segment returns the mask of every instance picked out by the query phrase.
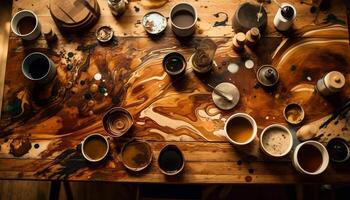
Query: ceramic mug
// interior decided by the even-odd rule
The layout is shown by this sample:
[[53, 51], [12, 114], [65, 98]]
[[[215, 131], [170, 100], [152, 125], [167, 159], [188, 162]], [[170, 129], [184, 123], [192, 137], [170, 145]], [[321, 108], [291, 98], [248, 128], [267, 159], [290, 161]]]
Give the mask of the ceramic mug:
[[[95, 134], [88, 135], [81, 143], [81, 151], [84, 158], [90, 162], [98, 162], [103, 160], [107, 155], [109, 151], [109, 143], [106, 137], [98, 133], [93, 133]], [[89, 156], [89, 152], [87, 152], [86, 147], [87, 142], [92, 138], [95, 137], [101, 139], [102, 139], [103, 143], [106, 145], [106, 149], [102, 156], [101, 156], [98, 158], [91, 158], [93, 157]]]
[[[198, 15], [196, 9], [191, 5], [187, 3], [178, 3], [180, 4], [176, 4], [171, 10], [170, 15], [170, 20], [172, 27], [172, 29], [176, 36], [185, 37], [189, 36], [193, 34], [196, 28], [196, 24], [198, 17]], [[177, 13], [182, 11], [186, 11], [192, 14], [193, 18], [193, 22], [191, 25], [187, 26], [180, 26], [173, 22], [176, 13]]]
[[[306, 141], [297, 145], [293, 153], [292, 162], [295, 169], [303, 174], [313, 175], [317, 175], [320, 174], [325, 171], [328, 166], [329, 162], [329, 157], [327, 149], [320, 143], [319, 142], [310, 140], [311, 141]], [[318, 150], [321, 155], [322, 159], [320, 165], [317, 170], [313, 171], [308, 171], [302, 167], [303, 163], [302, 165], [299, 160], [298, 155], [300, 153], [300, 149], [304, 147], [306, 145], [311, 145], [315, 147]], [[310, 160], [310, 156], [309, 155], [307, 159], [308, 161]], [[314, 158], [315, 158], [315, 156], [311, 156]]]
[[22, 72], [26, 78], [30, 79], [28, 80], [36, 81], [41, 84], [46, 83], [50, 81], [55, 77], [56, 73], [56, 68], [52, 60], [45, 55], [45, 54], [38, 52], [33, 52], [26, 56], [22, 63]]
[[[250, 143], [256, 138], [257, 134], [257, 125], [253, 117], [245, 113], [238, 113], [234, 114], [227, 119], [224, 126], [224, 132], [225, 136], [230, 143], [234, 145], [239, 146], [246, 145]], [[244, 142], [238, 142], [232, 139], [229, 135], [228, 130], [228, 126], [231, 121], [236, 118], [240, 118], [239, 117], [243, 118], [249, 121], [252, 127], [252, 133], [249, 139], [248, 139]]]
[[[161, 149], [160, 154], [159, 152], [157, 163], [158, 163], [158, 167], [163, 174], [170, 176], [176, 175], [183, 171], [185, 164], [185, 159], [183, 154], [181, 150], [175, 145], [169, 144], [171, 145], [167, 145]], [[178, 157], [174, 157], [174, 152], [176, 152], [175, 155], [179, 156]], [[179, 165], [177, 167], [173, 168], [175, 165]]]
[[[293, 138], [292, 134], [288, 128], [282, 125], [278, 124], [272, 124], [264, 129], [260, 135], [259, 140], [260, 138], [260, 146], [262, 150], [266, 155], [271, 156], [277, 158], [285, 156], [291, 151], [293, 144]], [[268, 131], [271, 131], [271, 129], [279, 129], [283, 131], [288, 134], [288, 139], [289, 143], [287, 147], [284, 151], [279, 154], [274, 153], [269, 151], [264, 144], [264, 139]]]
[[[37, 38], [41, 35], [41, 29], [39, 21], [37, 16], [33, 11], [29, 10], [22, 10], [15, 13], [11, 20], [11, 28], [14, 33], [19, 37], [25, 40], [33, 40]], [[29, 17], [34, 19], [35, 21], [32, 29], [26, 32], [29, 32], [27, 33], [21, 33], [20, 31], [19, 22], [26, 17]]]

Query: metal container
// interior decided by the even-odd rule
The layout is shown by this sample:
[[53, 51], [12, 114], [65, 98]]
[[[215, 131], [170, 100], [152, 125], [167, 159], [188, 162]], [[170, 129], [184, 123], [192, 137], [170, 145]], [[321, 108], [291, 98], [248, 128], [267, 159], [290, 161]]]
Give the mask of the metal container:
[[266, 87], [272, 87], [276, 85], [279, 79], [279, 74], [278, 72], [273, 66], [269, 65], [264, 65], [260, 67], [257, 72], [257, 79], [259, 83]]

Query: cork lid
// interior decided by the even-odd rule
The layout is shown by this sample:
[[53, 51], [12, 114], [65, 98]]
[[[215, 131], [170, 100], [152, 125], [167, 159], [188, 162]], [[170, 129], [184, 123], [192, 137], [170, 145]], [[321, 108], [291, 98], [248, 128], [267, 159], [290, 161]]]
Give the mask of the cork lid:
[[260, 32], [258, 28], [254, 27], [250, 29], [250, 33], [252, 37], [252, 38], [256, 39], [259, 38], [260, 34]]
[[239, 45], [244, 45], [246, 38], [244, 33], [242, 32], [240, 32], [236, 34], [234, 38], [235, 38], [235, 39]]
[[337, 71], [331, 71], [326, 75], [324, 81], [325, 79], [325, 84], [330, 90], [337, 91], [341, 90], [344, 87], [345, 83], [345, 78], [343, 74]]

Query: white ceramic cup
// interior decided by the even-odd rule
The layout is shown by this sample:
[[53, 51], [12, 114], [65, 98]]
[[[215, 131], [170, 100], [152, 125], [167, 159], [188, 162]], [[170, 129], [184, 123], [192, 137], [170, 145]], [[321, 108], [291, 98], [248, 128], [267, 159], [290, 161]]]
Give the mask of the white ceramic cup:
[[[41, 29], [39, 21], [37, 16], [33, 11], [29, 10], [23, 10], [19, 11], [12, 17], [11, 22], [11, 28], [14, 33], [19, 37], [25, 40], [33, 40], [37, 38], [41, 35]], [[32, 17], [34, 18], [36, 22], [35, 26], [32, 31], [26, 34], [21, 34], [18, 29], [18, 24], [20, 20], [24, 18], [25, 17]]]
[[[198, 17], [197, 11], [196, 10], [191, 4], [187, 3], [178, 3], [180, 4], [176, 4], [171, 10], [170, 15], [170, 20], [172, 27], [172, 29], [176, 36], [185, 37], [189, 36], [193, 34], [196, 28], [196, 24]], [[189, 12], [193, 15], [194, 19], [194, 22], [189, 26], [185, 27], [181, 27], [177, 25], [173, 22], [173, 18], [175, 14], [181, 10], [185, 10]]]
[[[94, 133], [94, 134], [89, 135], [82, 141], [81, 146], [81, 150], [82, 154], [86, 160], [90, 161], [91, 162], [98, 162], [104, 159], [107, 155], [109, 151], [109, 143], [106, 137], [98, 133]], [[107, 147], [105, 152], [104, 155], [97, 159], [93, 159], [88, 156], [84, 151], [84, 146], [87, 140], [91, 138], [92, 137], [98, 137], [103, 138], [105, 142]]]
[[[38, 52], [34, 52], [29, 54], [24, 58], [24, 59], [22, 63], [22, 72], [26, 78], [33, 81], [37, 81], [37, 82], [42, 84], [46, 83], [50, 81], [55, 77], [56, 73], [56, 68], [52, 60], [45, 55], [45, 54]], [[39, 67], [47, 67], [47, 72], [41, 77], [33, 77], [31, 73], [30, 74], [31, 68], [37, 68]], [[33, 63], [39, 59], [41, 59], [44, 61], [41, 63], [46, 63], [44, 64], [49, 66], [35, 66]]]
[[[229, 117], [226, 121], [224, 127], [225, 136], [227, 139], [231, 144], [239, 146], [246, 145], [250, 143], [256, 138], [257, 134], [257, 125], [254, 119], [249, 115], [245, 113], [236, 113]], [[230, 121], [235, 118], [237, 118], [240, 117], [244, 118], [248, 120], [252, 126], [253, 130], [253, 132], [250, 138], [246, 141], [242, 143], [235, 141], [230, 137], [227, 131], [227, 128]]]
[[[293, 144], [293, 137], [289, 129], [282, 125], [278, 124], [272, 124], [264, 129], [260, 135], [260, 146], [263, 152], [268, 155], [274, 157], [279, 158], [277, 157], [282, 157], [286, 155], [291, 151]], [[264, 134], [268, 131], [272, 129], [273, 128], [278, 128], [283, 130], [288, 134], [289, 140], [289, 144], [285, 151], [286, 152], [284, 152], [280, 154], [273, 154], [273, 153], [268, 151], [265, 147], [263, 142]]]
[[[316, 141], [309, 140], [299, 144], [300, 145], [297, 145], [293, 153], [292, 162], [296, 170], [304, 174], [312, 175], [316, 175], [320, 174], [325, 171], [328, 166], [329, 162], [329, 157], [327, 149], [320, 143]], [[322, 156], [322, 162], [318, 170], [311, 172], [305, 170], [301, 167], [298, 159], [298, 155], [300, 148], [306, 144], [308, 145], [312, 145], [317, 148], [320, 152]]]

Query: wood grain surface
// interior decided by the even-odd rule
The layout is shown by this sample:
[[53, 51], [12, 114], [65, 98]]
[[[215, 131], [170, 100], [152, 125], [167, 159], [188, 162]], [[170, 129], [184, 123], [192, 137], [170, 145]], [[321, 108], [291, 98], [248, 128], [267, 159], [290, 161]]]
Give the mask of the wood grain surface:
[[[324, 118], [344, 103], [350, 95], [350, 51], [345, 7], [340, 1], [334, 0], [330, 10], [311, 13], [309, 4], [296, 1], [288, 1], [296, 7], [298, 16], [292, 31], [287, 36], [275, 31], [272, 21], [278, 7], [274, 4], [263, 4], [268, 14], [268, 27], [256, 48], [247, 48], [240, 55], [232, 50], [232, 37], [235, 33], [230, 24], [236, 7], [245, 1], [222, 0], [218, 1], [200, 0], [190, 1], [198, 11], [200, 20], [194, 37], [185, 40], [174, 37], [170, 25], [162, 36], [154, 38], [147, 35], [140, 23], [143, 15], [152, 10], [137, 1], [131, 1], [125, 14], [119, 18], [113, 18], [105, 1], [98, 1], [101, 8], [101, 17], [92, 29], [74, 34], [63, 34], [56, 28], [47, 8], [47, 1], [19, 0], [13, 3], [13, 13], [21, 9], [30, 9], [37, 13], [43, 26], [52, 26], [59, 39], [57, 44], [48, 45], [42, 36], [34, 42], [23, 42], [11, 32], [8, 54], [0, 129], [0, 179], [44, 179], [95, 180], [129, 182], [213, 183], [284, 183], [307, 182], [350, 182], [349, 163], [338, 165], [331, 164], [324, 174], [313, 177], [301, 175], [294, 170], [289, 157], [278, 160], [271, 159], [260, 151], [257, 138], [253, 144], [243, 148], [237, 148], [230, 145], [223, 136], [224, 121], [233, 113], [246, 112], [255, 118], [260, 132], [266, 126], [276, 123], [286, 124], [282, 113], [285, 106], [291, 102], [301, 103], [306, 113], [305, 125]], [[101, 120], [104, 113], [115, 105], [128, 109], [136, 121], [132, 129], [123, 139], [110, 140], [111, 150], [106, 161], [95, 166], [85, 161], [80, 152], [80, 142], [85, 136], [96, 132], [105, 134]], [[199, 75], [194, 73], [189, 62], [185, 76], [172, 80], [162, 69], [162, 59], [167, 52], [178, 51], [188, 60], [193, 53], [197, 44], [205, 37], [210, 37], [219, 46], [215, 58], [216, 67], [207, 75]], [[123, 167], [118, 154], [123, 143], [132, 137], [148, 141], [152, 146], [154, 159], [151, 166], [144, 171], [136, 174], [128, 171]], [[21, 64], [24, 57], [32, 51], [44, 52], [53, 60], [57, 68], [57, 76], [52, 82], [44, 86], [35, 84], [25, 79], [21, 72]], [[161, 147], [171, 143], [178, 145], [185, 155], [185, 171], [179, 176], [167, 178], [158, 169], [156, 161]], [[238, 87], [241, 97], [237, 106], [229, 111], [222, 111], [215, 107], [211, 98], [211, 90], [206, 84], [216, 85], [225, 81], [234, 83]], [[347, 84], [341, 93], [331, 98], [324, 98], [315, 91], [315, 84], [324, 74], [333, 70], [344, 72]], [[349, 114], [332, 121], [316, 139], [326, 144], [329, 139], [338, 136], [350, 141]], [[257, 83], [255, 72], [262, 64], [273, 64], [280, 73], [280, 82], [275, 90], [266, 90]], [[109, 25], [115, 30], [115, 39], [105, 46], [98, 43], [94, 35], [95, 30], [102, 25]], [[10, 154], [10, 146], [15, 143], [31, 143], [29, 152], [19, 157]], [[177, 1], [172, 0], [155, 10], [167, 16], [171, 8]], [[229, 17], [226, 26], [214, 26], [216, 21], [222, 21], [225, 15], [214, 16], [218, 12], [227, 13]], [[238, 73], [231, 74], [227, 68], [230, 63], [239, 64]], [[98, 84], [104, 90], [93, 93], [89, 89], [92, 84]], [[250, 58], [255, 64], [253, 69], [244, 68], [244, 62]], [[96, 73], [102, 73], [102, 80], [98, 81], [93, 78]], [[293, 132], [300, 127], [289, 127]]]

